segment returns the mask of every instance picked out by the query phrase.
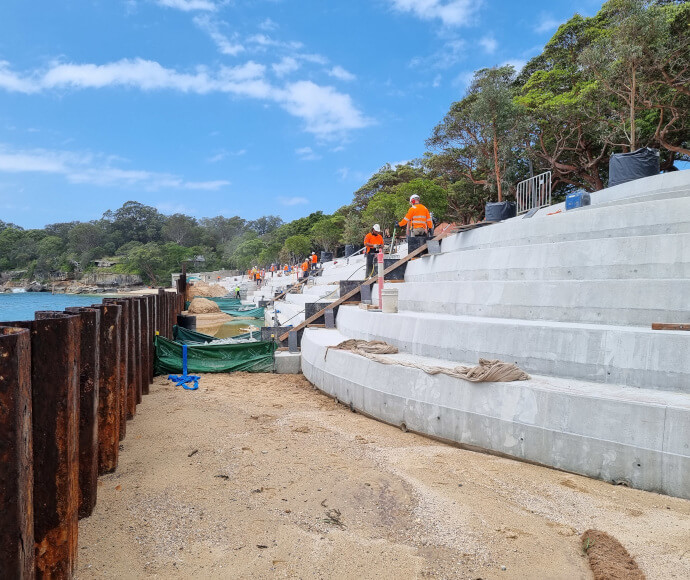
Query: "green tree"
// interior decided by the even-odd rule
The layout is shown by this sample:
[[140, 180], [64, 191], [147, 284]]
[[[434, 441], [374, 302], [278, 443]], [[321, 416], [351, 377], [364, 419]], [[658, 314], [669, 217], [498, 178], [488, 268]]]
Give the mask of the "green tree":
[[367, 231], [363, 223], [361, 217], [356, 212], [352, 211], [346, 215], [343, 228], [342, 243], [353, 245], [362, 245], [365, 236]]
[[115, 244], [119, 246], [131, 241], [137, 241], [144, 243], [161, 240], [161, 232], [164, 222], [164, 216], [154, 208], [135, 201], [129, 201], [124, 203], [122, 207], [113, 212], [109, 210], [104, 214], [103, 219], [110, 224], [110, 232], [114, 239]]
[[[400, 185], [396, 187], [396, 193], [404, 199], [409, 200], [412, 195], [416, 194], [420, 196], [421, 204], [422, 202], [438, 221], [445, 221], [448, 211], [448, 191], [430, 179], [417, 178], [408, 183]], [[400, 219], [404, 216], [400, 215]]]
[[290, 256], [292, 260], [299, 260], [309, 255], [311, 248], [310, 238], [305, 235], [293, 235], [286, 239], [283, 247], [286, 253]]
[[371, 198], [378, 193], [391, 193], [396, 186], [424, 176], [424, 170], [420, 163], [416, 161], [411, 161], [405, 164], [393, 166], [391, 164], [387, 164], [382, 167], [363, 185], [354, 193], [354, 198], [352, 206], [356, 211], [363, 211]]
[[362, 220], [367, 232], [376, 222], [380, 225], [383, 232], [387, 229], [392, 232], [394, 228], [406, 213], [409, 206], [408, 200], [403, 194], [396, 192], [392, 193], [380, 192], [372, 197], [362, 214]]
[[177, 213], [170, 216], [166, 217], [161, 231], [163, 239], [171, 241], [177, 244], [190, 246], [199, 242], [202, 232], [196, 219], [180, 213]]
[[339, 215], [335, 215], [323, 219], [312, 226], [311, 231], [311, 240], [316, 246], [329, 252], [334, 251], [341, 240], [343, 234], [345, 222], [345, 218]]
[[246, 269], [254, 265], [259, 265], [261, 254], [267, 247], [265, 242], [254, 235], [245, 235], [243, 240], [235, 247], [230, 257], [231, 264], [240, 269]]

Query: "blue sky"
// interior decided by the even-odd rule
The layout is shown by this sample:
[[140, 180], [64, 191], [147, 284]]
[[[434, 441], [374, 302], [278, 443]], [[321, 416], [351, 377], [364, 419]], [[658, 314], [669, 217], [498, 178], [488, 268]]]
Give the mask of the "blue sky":
[[591, 15], [600, 7], [600, 1], [492, 0], [68, 0], [36, 2], [4, 0], [0, 4], [0, 219], [36, 228], [52, 222], [93, 219], [131, 199], [155, 206], [165, 214], [182, 212], [199, 217], [237, 214], [250, 220], [264, 214], [277, 214], [287, 221], [320, 209], [329, 213], [351, 201], [352, 193], [383, 164], [402, 162], [423, 155], [425, 140], [454, 100], [461, 99], [473, 69], [511, 62], [518, 67], [539, 52], [558, 26], [575, 12]]

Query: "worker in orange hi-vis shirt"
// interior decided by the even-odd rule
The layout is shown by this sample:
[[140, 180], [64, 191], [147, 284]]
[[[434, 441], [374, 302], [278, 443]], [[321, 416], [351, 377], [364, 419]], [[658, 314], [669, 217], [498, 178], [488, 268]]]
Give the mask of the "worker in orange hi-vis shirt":
[[365, 279], [373, 275], [374, 265], [374, 258], [378, 250], [383, 248], [384, 242], [379, 224], [374, 224], [371, 231], [365, 236], [364, 240], [366, 260], [366, 268]]
[[317, 254], [314, 252], [312, 252], [311, 257], [311, 269], [314, 270], [317, 268], [318, 260]]
[[306, 259], [305, 260], [301, 265], [301, 269], [303, 273], [302, 275], [304, 279], [308, 276], [309, 266], [309, 261], [310, 260]]
[[411, 206], [406, 215], [399, 223], [400, 227], [407, 226], [407, 230], [408, 236], [412, 236], [417, 237], [422, 236], [426, 236], [433, 233], [433, 223], [428, 209], [420, 203], [420, 196], [415, 194], [410, 197], [410, 202]]

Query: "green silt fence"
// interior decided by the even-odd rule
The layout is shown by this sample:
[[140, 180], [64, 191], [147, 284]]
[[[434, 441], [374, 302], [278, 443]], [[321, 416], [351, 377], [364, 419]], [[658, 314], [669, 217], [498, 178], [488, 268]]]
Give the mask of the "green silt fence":
[[[211, 343], [220, 340], [225, 340], [213, 336], [180, 327], [176, 325], [173, 328], [173, 337], [174, 341], [183, 344], [188, 344]], [[231, 337], [232, 340], [241, 340], [250, 339], [250, 333], [245, 333]], [[259, 336], [258, 332], [254, 335]]]
[[[226, 373], [239, 371], [252, 372], [273, 372], [274, 352], [278, 345], [273, 342], [251, 342], [236, 344], [201, 344], [187, 345], [188, 373]], [[182, 351], [183, 345], [160, 336], [155, 336], [155, 374], [160, 375], [182, 372]]]

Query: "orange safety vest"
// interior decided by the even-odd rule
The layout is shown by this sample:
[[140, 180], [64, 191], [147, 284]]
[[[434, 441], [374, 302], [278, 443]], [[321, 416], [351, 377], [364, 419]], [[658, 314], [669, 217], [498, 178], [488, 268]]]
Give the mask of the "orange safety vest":
[[433, 223], [428, 209], [423, 204], [416, 204], [411, 206], [406, 215], [398, 224], [402, 227], [407, 225], [408, 221], [411, 222], [411, 229], [433, 229]]
[[315, 264], [317, 263], [318, 259], [317, 255], [315, 254], [313, 254], [311, 258], [312, 263]]
[[[380, 234], [376, 235], [368, 232], [364, 239], [364, 244], [379, 245], [383, 245], [384, 241], [383, 237]], [[368, 247], [366, 247], [365, 253], [367, 254], [375, 249]]]
[[304, 260], [306, 261], [302, 263], [301, 268], [302, 270], [306, 272], [309, 268], [309, 264], [307, 260]]

